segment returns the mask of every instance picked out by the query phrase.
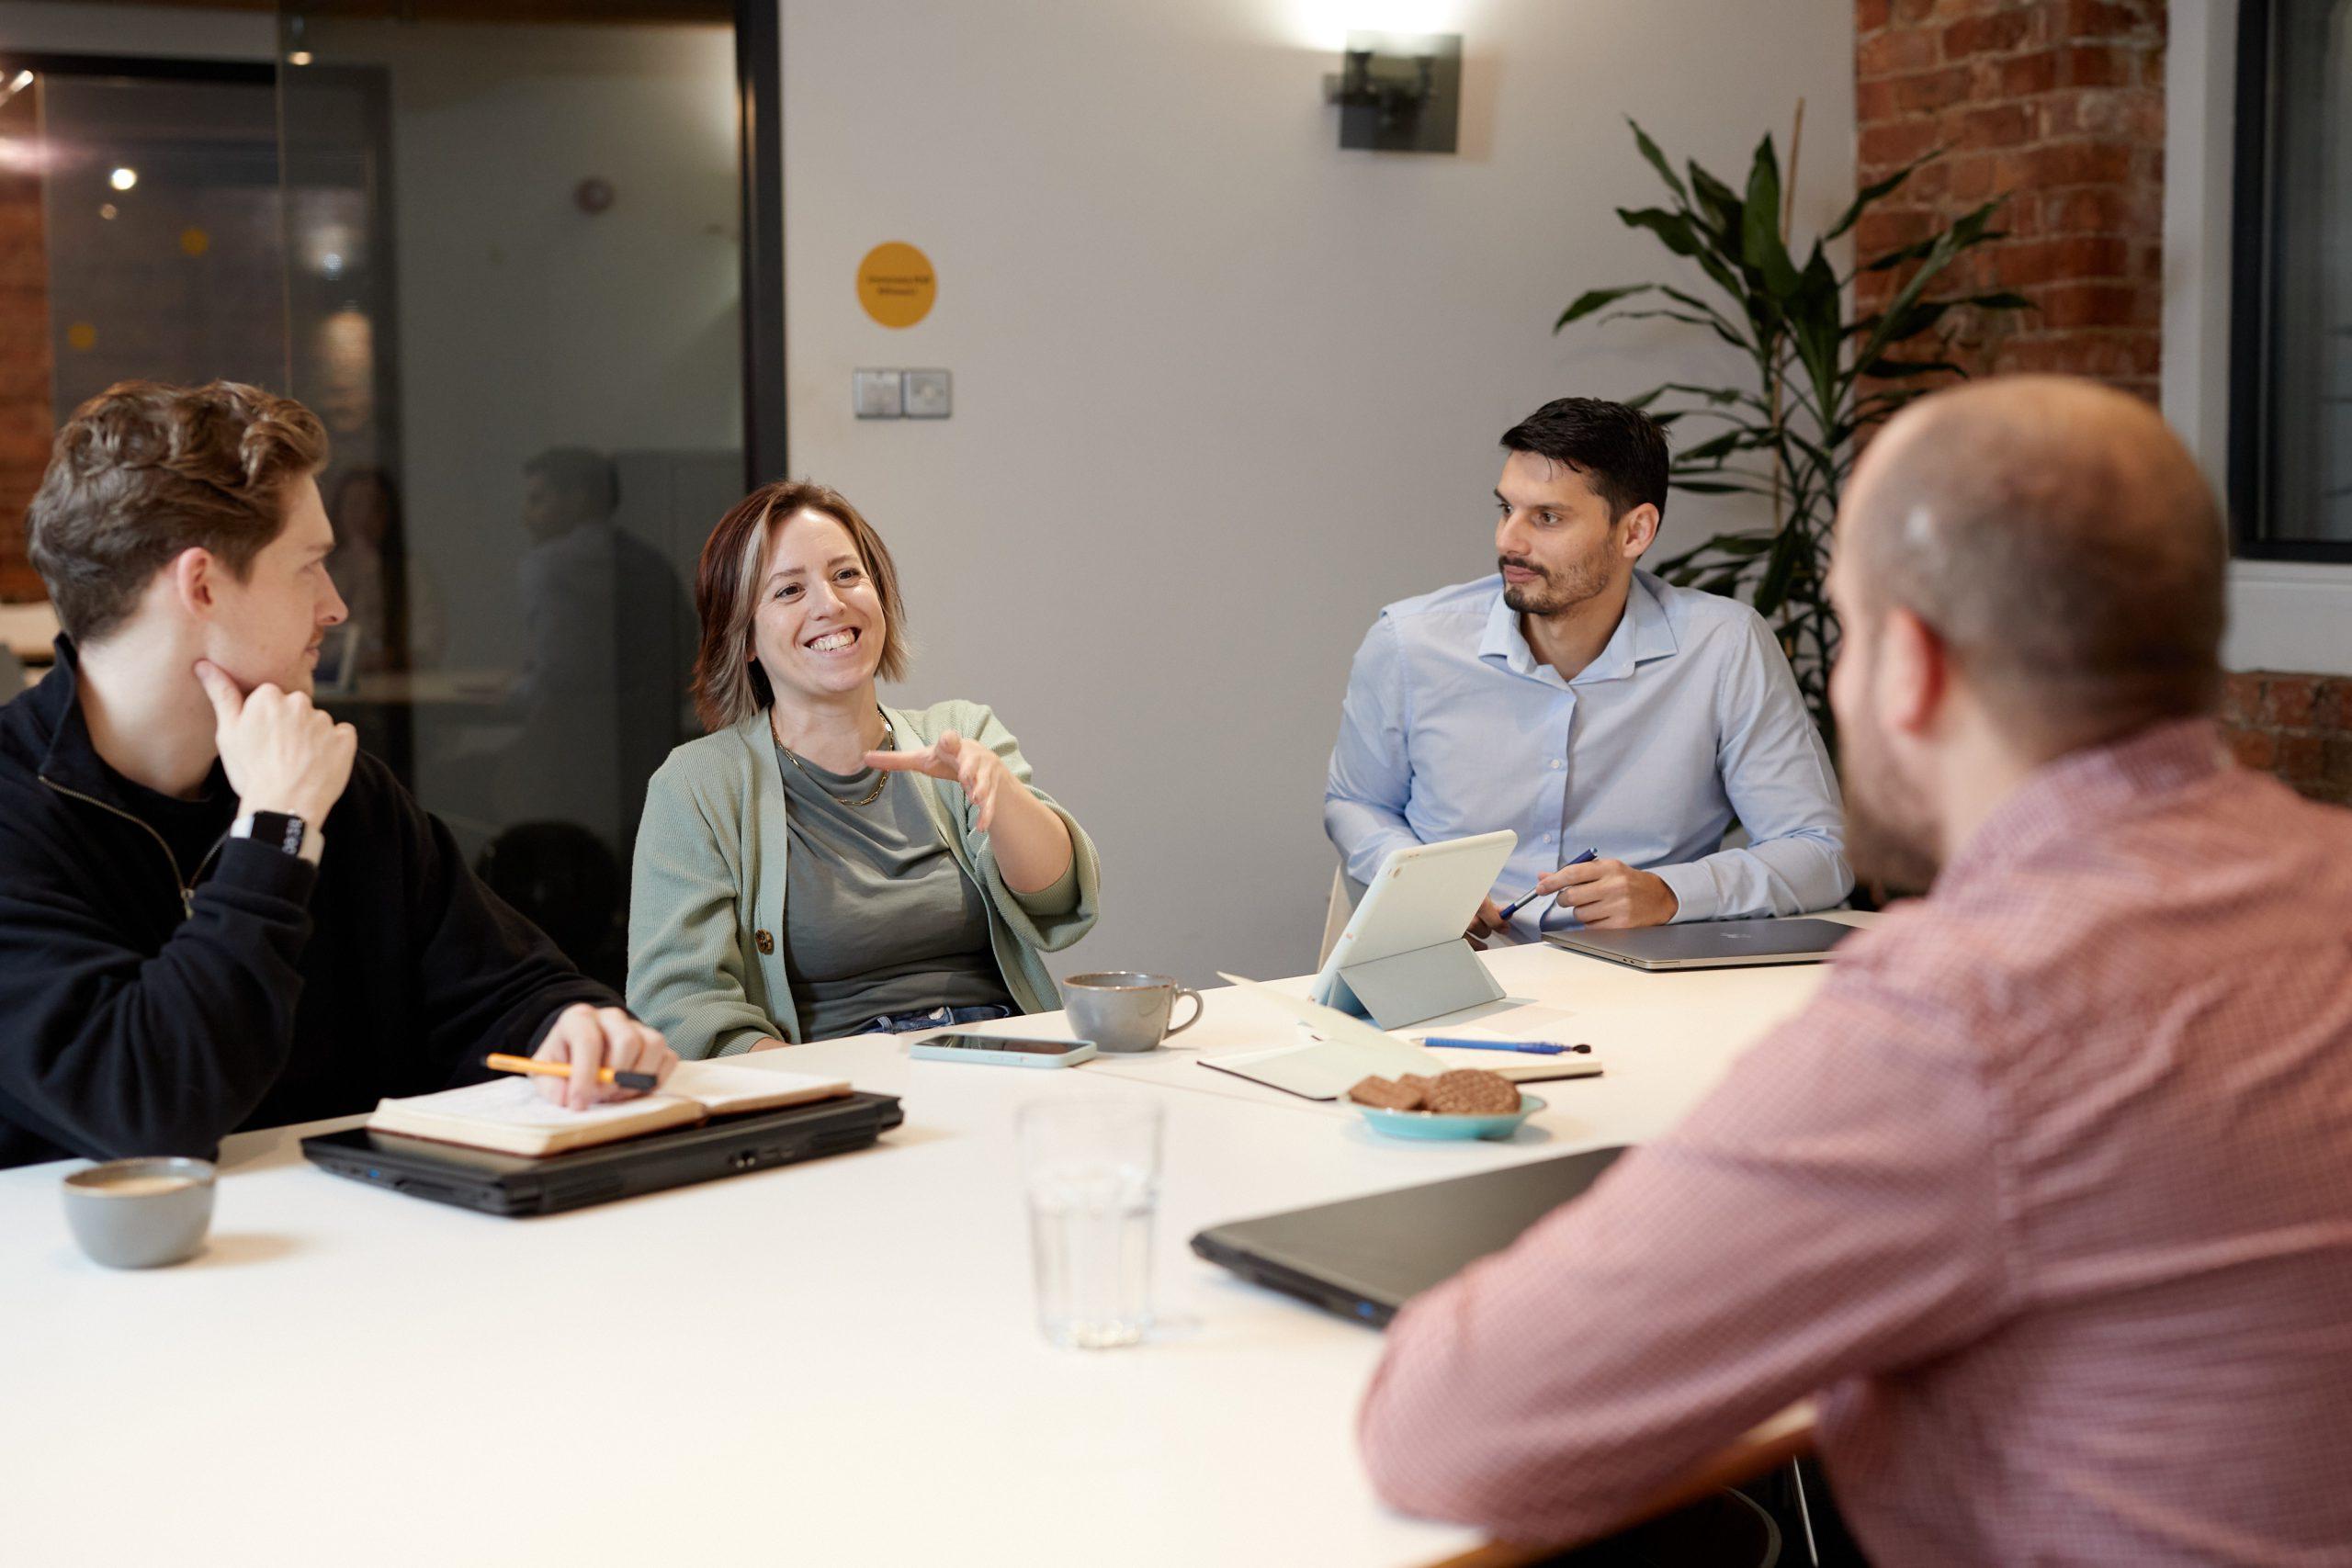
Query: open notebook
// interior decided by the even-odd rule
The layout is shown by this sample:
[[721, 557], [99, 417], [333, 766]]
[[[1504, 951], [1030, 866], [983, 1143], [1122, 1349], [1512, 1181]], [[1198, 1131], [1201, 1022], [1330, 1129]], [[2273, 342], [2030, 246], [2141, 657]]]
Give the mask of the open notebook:
[[705, 1120], [845, 1096], [853, 1090], [848, 1080], [797, 1073], [769, 1071], [716, 1061], [680, 1062], [658, 1093], [573, 1111], [544, 1099], [530, 1077], [506, 1075], [483, 1083], [426, 1095], [381, 1100], [366, 1123], [369, 1129], [528, 1156], [548, 1156]]

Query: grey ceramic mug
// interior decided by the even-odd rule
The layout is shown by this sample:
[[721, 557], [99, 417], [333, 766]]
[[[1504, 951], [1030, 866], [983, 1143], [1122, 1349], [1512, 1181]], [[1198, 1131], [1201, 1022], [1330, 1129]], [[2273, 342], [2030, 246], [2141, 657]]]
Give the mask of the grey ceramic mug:
[[208, 1161], [180, 1157], [149, 1157], [107, 1162], [66, 1176], [61, 1183], [69, 1225], [82, 1249], [96, 1262], [116, 1268], [139, 1269], [180, 1262], [201, 1249], [214, 1208], [215, 1168]]
[[[1104, 972], [1076, 976], [1062, 981], [1063, 998], [1075, 1033], [1104, 1053], [1141, 1053], [1155, 1049], [1164, 1038], [1190, 1027], [1202, 1016], [1201, 996], [1168, 976], [1133, 972]], [[1182, 1023], [1169, 1027], [1173, 1007], [1178, 997], [1191, 998], [1194, 1010]]]

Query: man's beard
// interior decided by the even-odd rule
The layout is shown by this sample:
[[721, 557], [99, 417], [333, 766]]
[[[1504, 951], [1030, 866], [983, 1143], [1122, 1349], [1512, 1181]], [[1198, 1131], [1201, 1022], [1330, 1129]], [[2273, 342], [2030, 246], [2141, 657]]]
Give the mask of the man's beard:
[[1927, 893], [1940, 869], [1938, 834], [1927, 806], [1885, 753], [1876, 731], [1847, 722], [1839, 728], [1839, 772], [1845, 795], [1846, 851], [1858, 883], [1890, 897]]
[[1498, 570], [1507, 564], [1541, 574], [1539, 582], [1504, 586], [1504, 603], [1512, 612], [1544, 616], [1558, 615], [1600, 594], [1608, 585], [1608, 561], [1603, 548], [1561, 569], [1544, 568], [1524, 558], [1498, 557]]

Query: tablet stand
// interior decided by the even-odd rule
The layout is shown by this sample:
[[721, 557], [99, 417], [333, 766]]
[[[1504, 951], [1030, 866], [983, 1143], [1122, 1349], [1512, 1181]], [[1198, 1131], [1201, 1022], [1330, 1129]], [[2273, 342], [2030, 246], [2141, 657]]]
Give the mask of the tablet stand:
[[1457, 937], [1429, 947], [1340, 968], [1332, 1007], [1370, 1017], [1379, 1029], [1391, 1031], [1502, 998], [1505, 995], [1465, 942]]

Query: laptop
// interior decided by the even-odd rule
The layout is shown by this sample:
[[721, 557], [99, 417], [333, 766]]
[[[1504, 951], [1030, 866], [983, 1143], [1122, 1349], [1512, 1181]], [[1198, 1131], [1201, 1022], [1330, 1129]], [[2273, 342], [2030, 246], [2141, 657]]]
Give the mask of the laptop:
[[311, 1162], [332, 1173], [413, 1196], [503, 1216], [554, 1213], [671, 1188], [865, 1147], [904, 1120], [897, 1097], [860, 1092], [839, 1098], [726, 1118], [537, 1159], [360, 1128], [303, 1138], [301, 1150]]
[[1647, 971], [1664, 971], [1826, 962], [1838, 943], [1855, 933], [1856, 928], [1837, 921], [1798, 918], [1696, 922], [1620, 931], [1568, 930], [1544, 932], [1544, 941], [1566, 950]]
[[1502, 1249], [1553, 1209], [1579, 1195], [1625, 1150], [1616, 1146], [1521, 1164], [1460, 1178], [1211, 1227], [1191, 1238], [1195, 1254], [1248, 1280], [1302, 1299], [1338, 1315], [1385, 1327], [1408, 1298], [1447, 1279], [1478, 1258]]

